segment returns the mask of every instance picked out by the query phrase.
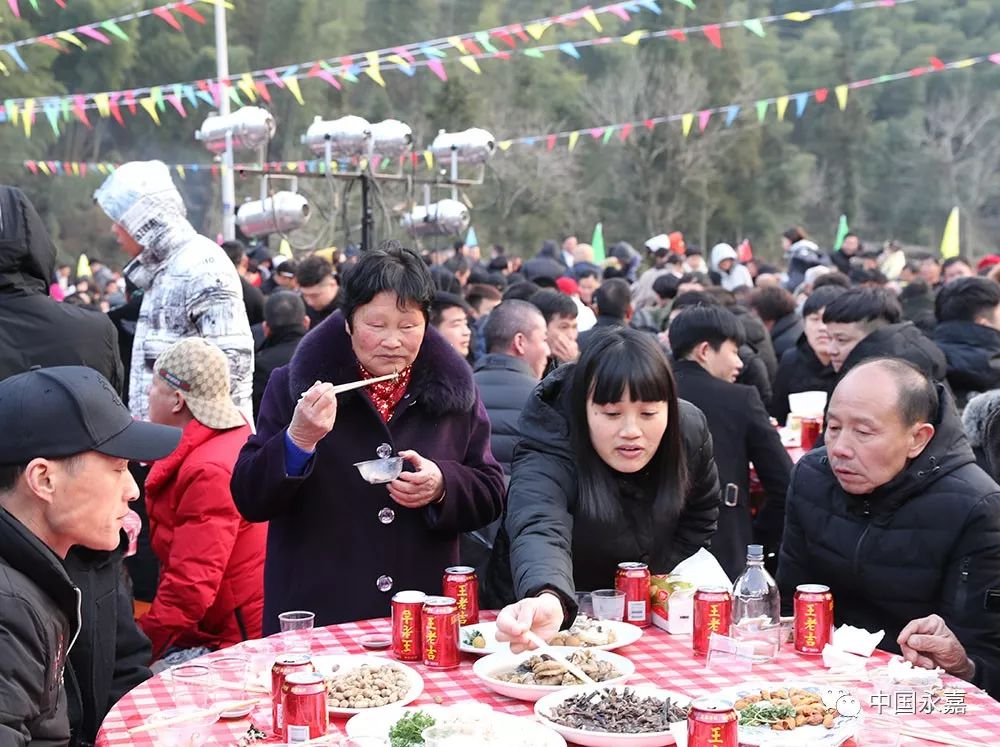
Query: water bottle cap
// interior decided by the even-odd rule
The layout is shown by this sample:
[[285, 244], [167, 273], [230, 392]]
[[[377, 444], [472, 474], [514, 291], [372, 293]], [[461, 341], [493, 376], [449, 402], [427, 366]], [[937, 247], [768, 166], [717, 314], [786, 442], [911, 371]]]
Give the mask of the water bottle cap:
[[748, 545], [748, 557], [757, 558], [764, 558], [764, 549], [762, 545], [756, 544]]

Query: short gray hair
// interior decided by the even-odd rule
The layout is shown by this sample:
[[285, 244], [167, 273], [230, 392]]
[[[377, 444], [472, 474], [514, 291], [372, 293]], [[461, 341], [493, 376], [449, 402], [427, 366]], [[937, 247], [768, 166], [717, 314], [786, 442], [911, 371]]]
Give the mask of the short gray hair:
[[539, 309], [529, 302], [513, 299], [502, 302], [493, 309], [488, 316], [484, 331], [484, 336], [487, 353], [502, 353], [508, 350], [514, 338], [518, 333], [527, 334], [533, 325], [539, 324], [545, 327], [545, 318]]

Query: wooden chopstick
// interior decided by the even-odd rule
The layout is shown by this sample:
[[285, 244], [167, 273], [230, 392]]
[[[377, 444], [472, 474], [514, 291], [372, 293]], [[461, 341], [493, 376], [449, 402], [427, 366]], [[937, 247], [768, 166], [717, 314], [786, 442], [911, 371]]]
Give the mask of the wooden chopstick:
[[338, 394], [355, 389], [364, 387], [381, 382], [396, 379], [398, 376], [398, 372], [393, 374], [387, 375], [370, 379], [361, 380], [334, 386], [333, 389], [334, 394]]
[[983, 743], [950, 736], [915, 727], [907, 727], [905, 726], [900, 729], [900, 735], [919, 739], [938, 744], [949, 745], [953, 747], [982, 747]]
[[557, 661], [564, 665], [569, 673], [573, 675], [586, 684], [599, 684], [590, 677], [579, 667], [553, 650], [548, 644], [533, 632], [529, 630], [525, 635], [529, 640], [536, 645], [536, 653], [543, 652]]
[[228, 711], [233, 711], [262, 703], [263, 699], [255, 698], [248, 700], [231, 702], [222, 704], [209, 709], [202, 709], [183, 715], [157, 722], [143, 724], [127, 731], [131, 735], [139, 734], [145, 732], [198, 720], [211, 715], [219, 716]]

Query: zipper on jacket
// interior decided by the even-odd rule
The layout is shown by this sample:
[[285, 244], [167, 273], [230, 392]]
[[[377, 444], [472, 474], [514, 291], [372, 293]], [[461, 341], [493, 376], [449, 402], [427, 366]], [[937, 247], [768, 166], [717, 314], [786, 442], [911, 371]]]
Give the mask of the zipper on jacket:
[[[867, 523], [856, 545], [853, 558], [853, 563], [852, 568], [854, 575], [861, 575], [860, 564], [860, 556], [863, 543], [871, 527], [871, 523]], [[868, 506], [866, 500], [866, 514], [868, 511]]]
[[82, 592], [75, 584], [73, 587], [77, 602], [76, 609], [76, 629], [73, 637], [66, 650], [67, 661], [68, 659], [69, 653], [80, 634], [82, 627]]
[[960, 563], [960, 575], [958, 581], [958, 586], [955, 603], [959, 612], [963, 611], [966, 603], [968, 591], [968, 582], [970, 573], [971, 561], [971, 556], [964, 556]]

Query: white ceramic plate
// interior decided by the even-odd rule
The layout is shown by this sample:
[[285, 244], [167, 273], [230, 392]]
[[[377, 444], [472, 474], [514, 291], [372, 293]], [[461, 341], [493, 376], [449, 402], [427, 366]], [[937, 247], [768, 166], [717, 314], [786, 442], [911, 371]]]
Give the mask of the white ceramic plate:
[[[446, 719], [449, 713], [461, 713], [462, 705], [448, 707], [433, 705], [398, 708], [386, 708], [360, 713], [352, 717], [346, 724], [346, 735], [351, 738], [371, 737], [388, 739], [389, 731], [405, 714], [422, 711], [440, 721]], [[565, 747], [566, 743], [562, 736], [528, 718], [518, 717], [493, 711], [490, 717], [490, 724], [499, 735], [520, 747]]]
[[[348, 673], [359, 668], [363, 665], [380, 666], [390, 666], [405, 673], [409, 681], [409, 688], [402, 699], [388, 705], [375, 708], [329, 708], [329, 713], [335, 715], [353, 715], [358, 713], [387, 708], [397, 708], [410, 704], [422, 694], [424, 686], [423, 679], [417, 671], [407, 665], [387, 657], [363, 655], [323, 655], [312, 657], [314, 668], [327, 679]], [[270, 690], [270, 671], [258, 676], [258, 681]]]
[[[496, 622], [484, 622], [476, 624], [464, 626], [460, 630], [460, 647], [461, 651], [481, 656], [502, 652], [510, 653], [509, 643], [501, 643], [496, 640]], [[612, 626], [617, 640], [611, 643], [600, 646], [593, 646], [588, 648], [611, 651], [634, 643], [642, 637], [643, 629], [629, 623], [610, 621], [605, 621], [601, 624]], [[471, 631], [477, 631], [481, 633], [487, 645], [483, 648], [474, 648], [468, 641]]]
[[[543, 725], [558, 732], [569, 742], [586, 747], [660, 747], [677, 743], [669, 730], [646, 733], [621, 734], [572, 728], [559, 724], [548, 717], [554, 707], [558, 706], [561, 702], [582, 692], [604, 689], [614, 689], [620, 693], [626, 689], [622, 685], [614, 688], [578, 688], [563, 690], [546, 696], [536, 702], [534, 709], [536, 716]], [[669, 698], [676, 702], [686, 705], [691, 701], [688, 697], [650, 686], [628, 687], [639, 697]]]
[[[833, 728], [827, 729], [822, 726], [802, 726], [790, 731], [777, 731], [767, 727], [739, 727], [739, 744], [754, 747], [764, 745], [771, 747], [798, 747], [807, 744], [811, 747], [838, 747], [855, 735], [860, 719], [840, 716], [834, 722]], [[763, 682], [749, 682], [732, 688], [728, 688], [718, 693], [718, 697], [734, 702], [747, 695], [757, 693], [762, 689], [773, 690], [795, 688], [810, 691], [822, 696], [826, 689], [841, 689], [839, 685], [826, 685], [804, 682], [771, 683]]]
[[[474, 674], [486, 687], [502, 695], [525, 701], [534, 702], [548, 694], [574, 686], [552, 686], [528, 684], [517, 684], [497, 679], [495, 675], [515, 669], [522, 661], [539, 654], [533, 650], [521, 654], [501, 653], [493, 654], [477, 660], [473, 667]], [[635, 665], [624, 657], [607, 651], [590, 649], [593, 656], [610, 664], [622, 675], [600, 683], [608, 686], [623, 683], [635, 673]], [[552, 647], [552, 651], [556, 652], [565, 657], [585, 649], [558, 647]]]

